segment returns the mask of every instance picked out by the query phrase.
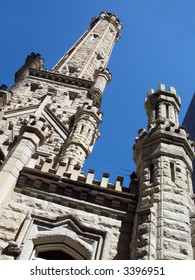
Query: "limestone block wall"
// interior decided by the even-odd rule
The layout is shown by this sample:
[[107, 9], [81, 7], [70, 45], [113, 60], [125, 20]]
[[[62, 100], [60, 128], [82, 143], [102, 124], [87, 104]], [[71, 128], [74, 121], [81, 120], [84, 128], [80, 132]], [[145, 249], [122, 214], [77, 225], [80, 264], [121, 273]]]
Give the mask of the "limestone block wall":
[[170, 167], [170, 162], [175, 161], [175, 159], [164, 156], [164, 157], [155, 158], [152, 162], [154, 166], [153, 182], [150, 181], [150, 172], [147, 163], [143, 169], [143, 175], [140, 187], [140, 195], [137, 212], [137, 216], [135, 219], [134, 230], [136, 228], [131, 246], [132, 250], [132, 258], [141, 259], [193, 259], [192, 243], [191, 236], [191, 231], [194, 227], [191, 223], [190, 216], [190, 212], [195, 208], [192, 201], [191, 188], [192, 190], [190, 174], [186, 175], [186, 167], [182, 160], [177, 160], [176, 165], [175, 183], [172, 181]]
[[136, 170], [140, 185], [139, 194], [139, 198], [134, 225], [134, 231], [131, 246], [131, 258], [140, 259], [193, 259], [193, 243], [192, 239], [193, 233], [193, 219], [191, 219], [191, 214], [194, 209], [191, 174], [192, 172], [192, 159], [194, 155], [194, 151], [193, 144], [184, 128], [173, 123], [157, 119], [154, 127], [149, 127], [148, 131], [141, 129], [138, 131], [138, 135], [134, 149], [134, 156], [137, 166]]
[[[14, 197], [5, 210], [2, 217], [0, 221], [0, 246], [1, 252], [12, 241], [17, 239], [17, 234], [25, 219], [27, 215], [32, 215], [36, 216], [41, 217], [45, 220], [52, 219], [54, 220], [58, 217], [62, 217], [68, 214], [70, 214], [76, 218], [80, 223], [88, 228], [104, 231], [107, 233], [102, 258], [105, 259], [129, 259], [129, 249], [127, 245], [130, 241], [130, 230], [129, 226], [128, 221], [123, 221], [113, 218], [102, 215], [97, 212], [92, 213], [77, 209], [72, 208], [56, 204], [52, 202], [42, 200], [17, 193], [15, 193]], [[28, 232], [24, 232], [24, 239], [20, 241], [23, 247], [28, 240]], [[0, 258], [3, 259], [12, 259], [14, 258], [5, 254], [2, 254]], [[27, 247], [24, 248], [27, 250]]]
[[[74, 116], [79, 109], [85, 105], [90, 106], [92, 105], [92, 101], [88, 96], [88, 92], [91, 85], [84, 81], [77, 80], [77, 86], [74, 81], [64, 80], [62, 83], [62, 78], [54, 75], [50, 72], [43, 72], [41, 69], [38, 73], [38, 78], [36, 75], [38, 70], [32, 69], [29, 76], [22, 80], [16, 82], [16, 83], [10, 90], [10, 97], [3, 109], [3, 116], [0, 120], [0, 130], [1, 134], [0, 145], [5, 157], [7, 156], [10, 150], [10, 145], [14, 145], [21, 133], [21, 128], [30, 123], [34, 125], [39, 118], [45, 121], [43, 129], [50, 128], [44, 143], [37, 148], [40, 157], [42, 154], [41, 162], [48, 158], [52, 161], [51, 167], [54, 167], [56, 162], [58, 159], [63, 145], [66, 141], [74, 125]], [[88, 143], [90, 153], [92, 149], [96, 138], [93, 134], [93, 130], [91, 128], [90, 136], [94, 141]], [[86, 152], [82, 151], [81, 165], [83, 163], [86, 157]], [[90, 139], [87, 134], [84, 138]], [[59, 81], [54, 81], [54, 77]], [[43, 80], [43, 74], [45, 75]]]

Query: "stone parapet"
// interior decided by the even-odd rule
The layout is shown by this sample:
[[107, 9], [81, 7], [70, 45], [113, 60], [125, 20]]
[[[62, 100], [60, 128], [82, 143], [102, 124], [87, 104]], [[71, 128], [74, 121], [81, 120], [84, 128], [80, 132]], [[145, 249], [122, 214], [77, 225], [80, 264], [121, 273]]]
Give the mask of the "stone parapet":
[[[89, 187], [92, 186], [96, 188], [98, 188], [102, 191], [107, 189], [115, 191], [118, 193], [123, 193], [125, 194], [132, 193], [132, 195], [136, 196], [135, 194], [131, 192], [131, 187], [129, 188], [123, 186], [123, 177], [119, 176], [116, 177], [115, 183], [111, 183], [109, 182], [109, 178], [110, 174], [106, 173], [103, 173], [102, 178], [99, 180], [94, 179], [95, 171], [90, 169], [87, 175], [85, 176], [80, 170], [80, 169], [75, 167], [73, 171], [71, 173], [61, 172], [61, 173], [57, 170], [48, 167], [51, 165], [51, 160], [48, 158], [42, 166], [38, 165], [35, 165], [33, 169], [28, 167], [24, 167], [22, 173], [20, 174], [26, 174], [31, 177], [31, 175], [34, 176], [42, 176], [47, 180], [52, 180], [58, 182], [63, 182], [70, 181], [74, 184], [80, 184], [84, 186], [84, 185]], [[61, 167], [65, 169], [65, 166], [62, 162]], [[33, 156], [33, 158], [37, 159], [37, 157]]]

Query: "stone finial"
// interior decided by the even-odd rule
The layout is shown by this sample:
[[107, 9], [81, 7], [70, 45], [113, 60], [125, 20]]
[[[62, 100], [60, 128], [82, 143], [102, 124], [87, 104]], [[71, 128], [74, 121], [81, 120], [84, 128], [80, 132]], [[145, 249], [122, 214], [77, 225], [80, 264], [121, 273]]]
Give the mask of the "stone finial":
[[165, 85], [163, 84], [159, 84], [157, 88], [159, 89], [157, 90], [165, 91]]
[[169, 89], [170, 92], [176, 95], [176, 89], [174, 87], [170, 86]]
[[148, 96], [154, 93], [154, 90], [153, 89], [149, 89], [147, 94]]

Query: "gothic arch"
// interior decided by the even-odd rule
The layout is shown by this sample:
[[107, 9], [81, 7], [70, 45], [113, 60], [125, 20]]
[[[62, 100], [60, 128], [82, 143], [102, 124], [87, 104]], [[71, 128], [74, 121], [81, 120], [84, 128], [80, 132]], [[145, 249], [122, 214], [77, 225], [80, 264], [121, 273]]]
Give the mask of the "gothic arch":
[[[33, 215], [29, 221], [28, 231], [22, 245], [22, 250], [20, 256], [17, 258], [21, 260], [30, 259], [34, 259], [47, 254], [52, 254], [52, 251], [58, 251], [61, 255], [63, 254], [67, 258], [78, 260], [88, 260], [101, 259], [105, 249], [104, 246], [104, 241], [106, 237], [106, 232], [97, 229], [91, 228], [85, 226], [77, 219], [71, 215], [67, 215], [53, 219], [46, 219], [43, 217]], [[21, 238], [20, 233], [18, 235], [19, 240]], [[26, 227], [26, 222], [24, 222], [24, 227]], [[23, 231], [21, 227], [21, 235]]]
[[85, 241], [80, 238], [76, 233], [66, 229], [64, 230], [61, 228], [59, 233], [58, 234], [59, 229], [57, 230], [47, 231], [43, 233], [39, 233], [33, 240], [34, 246], [34, 250], [33, 254], [31, 258], [37, 257], [40, 252], [55, 251], [60, 251], [64, 252], [72, 257], [73, 259], [78, 260], [88, 260], [93, 259], [93, 251], [91, 246]]

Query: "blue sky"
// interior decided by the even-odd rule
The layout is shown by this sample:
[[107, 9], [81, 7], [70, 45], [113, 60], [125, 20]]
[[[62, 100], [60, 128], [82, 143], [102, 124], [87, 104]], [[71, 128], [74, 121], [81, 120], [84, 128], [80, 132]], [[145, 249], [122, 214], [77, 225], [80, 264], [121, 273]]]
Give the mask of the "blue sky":
[[125, 176], [125, 184], [127, 185], [129, 174], [136, 169], [132, 157], [132, 148], [138, 129], [148, 126], [144, 108], [144, 102], [147, 92], [150, 88], [156, 89], [158, 84], [163, 83], [167, 87], [174, 86], [183, 101], [180, 116], [181, 123], [195, 90], [195, 0], [81, 0], [74, 0], [70, 1], [62, 0], [36, 0], [32, 1], [16, 0], [1, 0], [0, 5], [1, 14], [0, 23], [1, 44], [0, 49], [0, 83], [7, 84], [9, 88], [13, 83], [14, 74], [23, 63], [27, 55], [32, 52], [40, 53], [45, 60], [45, 67], [51, 69], [56, 62], [88, 28], [91, 18], [98, 15], [102, 11], [106, 11], [116, 13], [123, 24], [122, 37], [117, 43], [114, 48], [108, 67], [113, 77], [104, 94], [102, 109], [104, 113], [103, 122], [100, 127], [101, 135], [95, 146], [92, 154], [86, 163], [84, 170], [90, 169], [97, 169], [96, 178], [104, 172], [111, 173], [111, 181], [114, 181], [117, 175]]

